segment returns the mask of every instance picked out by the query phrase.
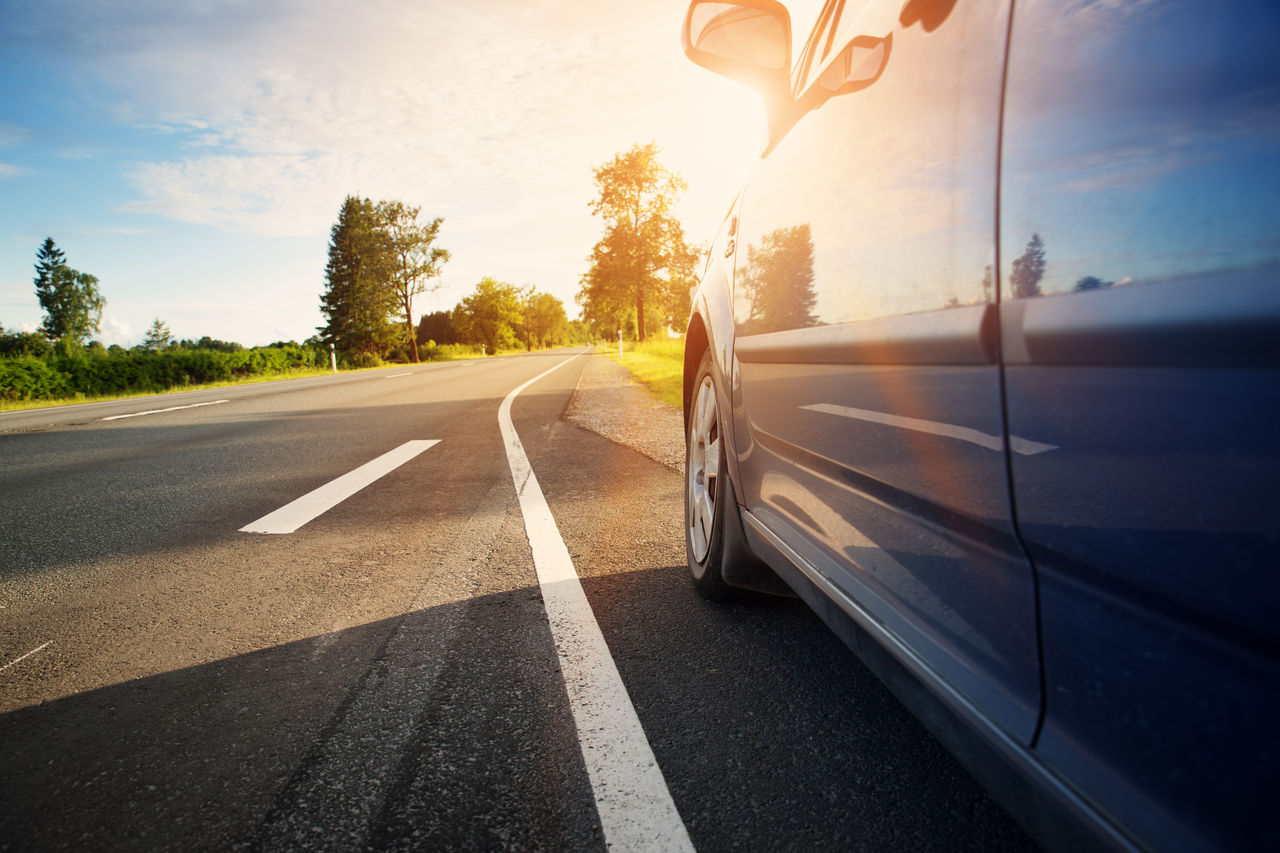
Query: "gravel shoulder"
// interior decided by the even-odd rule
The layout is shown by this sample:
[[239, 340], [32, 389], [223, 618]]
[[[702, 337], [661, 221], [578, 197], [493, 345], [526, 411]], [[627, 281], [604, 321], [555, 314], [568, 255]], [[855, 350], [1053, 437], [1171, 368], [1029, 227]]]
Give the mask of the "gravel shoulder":
[[617, 443], [635, 450], [677, 472], [683, 472], [685, 454], [682, 412], [659, 400], [642, 384], [634, 380], [626, 369], [603, 353], [594, 353], [589, 356], [565, 415], [565, 419]]

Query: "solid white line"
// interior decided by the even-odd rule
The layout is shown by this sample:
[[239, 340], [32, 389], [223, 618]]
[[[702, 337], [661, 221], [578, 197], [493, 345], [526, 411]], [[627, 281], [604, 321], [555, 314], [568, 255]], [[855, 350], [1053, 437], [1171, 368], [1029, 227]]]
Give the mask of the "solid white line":
[[[830, 404], [811, 404], [800, 408], [930, 434], [956, 439], [981, 446], [994, 451], [1003, 451], [1004, 445], [1002, 436], [988, 434], [975, 429], [944, 423], [900, 416], [869, 410]], [[1013, 451], [1022, 455], [1032, 455], [1058, 449], [1058, 446], [1033, 441], [1012, 435], [1009, 445]]]
[[412, 440], [374, 459], [255, 521], [241, 528], [239, 532], [269, 534], [284, 534], [291, 533], [352, 495], [436, 444], [440, 440]]
[[693, 846], [583, 590], [575, 568], [511, 420], [512, 401], [525, 388], [577, 357], [560, 363], [513, 390], [499, 407], [499, 422], [545, 606], [607, 847], [616, 851], [693, 851]]
[[31, 656], [39, 652], [53, 643], [52, 639], [38, 647], [22, 655], [4, 666], [0, 666], [0, 672], [1, 672], [13, 666], [26, 658]]
[[111, 421], [149, 415], [221, 404], [230, 402], [230, 400], [220, 400], [172, 407], [106, 417], [99, 419], [103, 421]]

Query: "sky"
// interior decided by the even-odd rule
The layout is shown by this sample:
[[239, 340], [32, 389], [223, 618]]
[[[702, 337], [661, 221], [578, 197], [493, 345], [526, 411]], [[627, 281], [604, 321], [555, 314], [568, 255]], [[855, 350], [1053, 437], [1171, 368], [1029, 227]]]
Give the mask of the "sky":
[[311, 337], [319, 325], [329, 231], [348, 193], [421, 206], [424, 219], [444, 217], [437, 244], [452, 252], [434, 292], [417, 298], [415, 315], [452, 307], [485, 276], [555, 294], [575, 316], [575, 294], [603, 225], [588, 209], [594, 194], [592, 170], [637, 143], [657, 142], [661, 161], [690, 184], [677, 212], [692, 242], [708, 242], [763, 146], [763, 113], [756, 94], [690, 63], [681, 53], [679, 35], [687, 0], [624, 3], [587, 0], [368, 0], [359, 4], [311, 0], [0, 0], [0, 326], [34, 331], [42, 316], [32, 281], [36, 250], [47, 235], [66, 253], [68, 266], [97, 276], [106, 303], [99, 339], [108, 344], [136, 345], [158, 317], [178, 339], [208, 336], [252, 346]]

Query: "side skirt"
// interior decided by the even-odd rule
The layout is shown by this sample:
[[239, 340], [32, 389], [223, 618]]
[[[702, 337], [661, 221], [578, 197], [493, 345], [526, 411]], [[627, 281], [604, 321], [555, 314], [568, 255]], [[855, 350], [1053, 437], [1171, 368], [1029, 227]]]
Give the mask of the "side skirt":
[[1140, 849], [1098, 809], [1037, 760], [1031, 751], [990, 722], [967, 700], [940, 678], [933, 669], [868, 614], [860, 605], [783, 542], [747, 510], [742, 509], [739, 529], [750, 552], [765, 562], [794, 590], [913, 714], [1019, 822], [1027, 832], [1048, 849], [1057, 851], [1136, 850]]

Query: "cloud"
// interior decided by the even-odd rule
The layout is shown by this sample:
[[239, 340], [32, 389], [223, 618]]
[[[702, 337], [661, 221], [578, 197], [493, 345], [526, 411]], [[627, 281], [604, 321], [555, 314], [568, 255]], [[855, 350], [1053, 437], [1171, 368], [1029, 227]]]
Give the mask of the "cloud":
[[107, 346], [116, 345], [127, 347], [139, 342], [133, 334], [129, 323], [112, 316], [104, 315], [100, 325], [101, 333], [98, 339]]
[[157, 216], [241, 235], [324, 239], [346, 194], [406, 200], [445, 220], [440, 242], [454, 254], [442, 277], [442, 293], [461, 295], [486, 273], [551, 290], [569, 305], [601, 227], [586, 206], [594, 195], [591, 169], [634, 144], [657, 140], [664, 163], [689, 178], [692, 192], [680, 209], [690, 239], [708, 240], [759, 148], [757, 96], [690, 64], [679, 54], [679, 25], [688, 0], [658, 0], [645, 4], [603, 4], [578, 0], [478, 0], [464, 5], [440, 0], [372, 0], [354, 11], [336, 0], [195, 1], [143, 0], [126, 4], [49, 0], [20, 14], [15, 38], [60, 55], [101, 90], [94, 107], [150, 140], [123, 171], [133, 195], [110, 205], [117, 212]]
[[[323, 232], [346, 192], [405, 198], [431, 207], [470, 208], [477, 188], [494, 196], [553, 195], [564, 189], [562, 176], [576, 172], [590, 193], [590, 167], [632, 143], [660, 136], [677, 139], [690, 128], [678, 126], [681, 74], [694, 70], [680, 58], [675, 34], [683, 4], [671, 3], [667, 15], [644, 8], [606, 14], [582, 4], [491, 2], [468, 6], [387, 1], [365, 5], [355, 17], [344, 4], [147, 4], [109, 14], [96, 4], [91, 11], [99, 34], [74, 36], [103, 57], [102, 72], [124, 92], [142, 125], [184, 139], [181, 157], [141, 162], [129, 174], [141, 197], [122, 208], [237, 231], [286, 235]], [[655, 57], [654, 43], [667, 45], [667, 52]]]
[[140, 236], [162, 233], [155, 230], [124, 227], [110, 227], [106, 228], [101, 228], [87, 229], [84, 233], [89, 236]]
[[6, 123], [0, 122], [0, 148], [13, 147], [24, 144], [30, 134], [30, 130], [18, 126]]
[[25, 174], [27, 174], [27, 170], [21, 167], [11, 164], [0, 162], [0, 180], [12, 178]]

